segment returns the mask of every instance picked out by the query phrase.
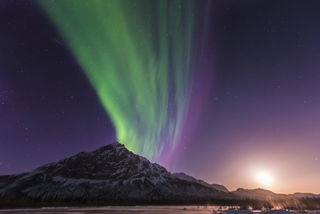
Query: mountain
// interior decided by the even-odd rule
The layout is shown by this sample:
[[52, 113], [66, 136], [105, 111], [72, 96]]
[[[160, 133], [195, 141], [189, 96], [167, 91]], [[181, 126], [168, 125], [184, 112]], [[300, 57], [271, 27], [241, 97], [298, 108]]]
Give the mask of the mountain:
[[233, 192], [232, 193], [233, 195], [240, 199], [248, 199], [267, 200], [275, 200], [280, 199], [287, 198], [287, 195], [283, 194], [278, 194], [271, 191], [259, 188], [257, 189], [246, 189], [240, 188]]
[[234, 199], [240, 207], [259, 209], [263, 208], [268, 209], [276, 207], [277, 208], [282, 208], [292, 210], [296, 209], [303, 210], [320, 210], [320, 195], [313, 194], [309, 193], [282, 194], [275, 193], [271, 191], [259, 188], [257, 189], [246, 189], [240, 188], [235, 191], [231, 193]]
[[100, 202], [105, 204], [125, 202], [140, 203], [147, 202], [158, 203], [187, 203], [197, 201], [217, 200], [223, 198], [231, 198], [230, 194], [226, 188], [220, 185], [210, 185], [203, 181], [194, 178], [185, 174], [172, 174], [163, 167], [129, 151], [121, 144], [117, 143], [113, 143], [91, 152], [82, 152], [71, 157], [60, 161], [44, 165], [30, 172], [14, 175], [0, 176], [0, 205], [2, 200], [28, 201], [30, 200], [38, 202]]
[[306, 193], [295, 193], [290, 195], [297, 198], [311, 198], [315, 199], [320, 198], [320, 194]]
[[209, 184], [202, 180], [198, 179], [195, 178], [184, 173], [173, 173], [172, 175], [182, 180], [186, 180], [186, 181], [198, 183], [202, 185], [207, 186], [209, 188], [213, 188], [217, 190], [223, 192], [227, 192], [225, 193], [229, 192], [227, 188], [225, 186], [217, 184]]
[[282, 200], [293, 199], [291, 200], [298, 199], [320, 199], [320, 194], [307, 193], [303, 193], [285, 194], [281, 194], [272, 192], [272, 191], [259, 188], [257, 189], [246, 189], [240, 188], [235, 191], [231, 192], [233, 196], [234, 196], [240, 199], [248, 199], [269, 200]]

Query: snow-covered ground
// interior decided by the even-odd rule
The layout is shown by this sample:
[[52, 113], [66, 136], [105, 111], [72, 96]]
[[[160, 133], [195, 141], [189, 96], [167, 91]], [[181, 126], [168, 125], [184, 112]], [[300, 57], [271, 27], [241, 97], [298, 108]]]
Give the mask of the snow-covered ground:
[[162, 213], [167, 214], [189, 214], [193, 213], [198, 214], [253, 214], [306, 214], [320, 214], [320, 211], [288, 211], [282, 210], [260, 211], [240, 210], [228, 209], [219, 207], [211, 206], [113, 206], [111, 207], [83, 208], [66, 207], [64, 208], [52, 208], [30, 209], [20, 209], [4, 210], [0, 210], [0, 214], [63, 214], [61, 213], [70, 214], [132, 214], [136, 213], [151, 214], [158, 214]]

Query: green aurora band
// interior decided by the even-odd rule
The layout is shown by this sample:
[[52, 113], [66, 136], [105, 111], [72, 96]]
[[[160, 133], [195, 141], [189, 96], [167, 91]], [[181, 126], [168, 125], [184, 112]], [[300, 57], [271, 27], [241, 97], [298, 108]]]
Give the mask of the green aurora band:
[[132, 151], [145, 156], [155, 161], [168, 158], [172, 155], [180, 139], [190, 100], [191, 76], [191, 59], [193, 18], [192, 9], [194, 2], [187, 0], [161, 0], [157, 1], [143, 0], [65, 0], [59, 1], [39, 0], [38, 2], [56, 26], [78, 63], [85, 73], [95, 90], [103, 106], [111, 119], [116, 131], [116, 135], [119, 141]]

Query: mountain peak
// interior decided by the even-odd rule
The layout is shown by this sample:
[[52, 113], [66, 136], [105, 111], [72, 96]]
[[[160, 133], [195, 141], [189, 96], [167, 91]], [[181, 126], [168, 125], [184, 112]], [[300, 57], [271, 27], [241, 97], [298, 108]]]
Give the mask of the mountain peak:
[[122, 144], [116, 141], [117, 142], [114, 142], [110, 144], [108, 144], [97, 149], [93, 151], [94, 153], [94, 151], [105, 150], [118, 149], [122, 149], [122, 148], [126, 149], [126, 147]]
[[126, 152], [130, 152], [124, 145], [118, 142], [112, 142], [114, 143], [108, 144], [97, 149], [92, 152], [96, 154], [98, 153], [102, 153], [119, 152], [119, 151]]
[[112, 148], [111, 147], [116, 149], [119, 148], [125, 148], [126, 149], [125, 145], [120, 143], [116, 141], [112, 143], [100, 148], [100, 149], [106, 147]]

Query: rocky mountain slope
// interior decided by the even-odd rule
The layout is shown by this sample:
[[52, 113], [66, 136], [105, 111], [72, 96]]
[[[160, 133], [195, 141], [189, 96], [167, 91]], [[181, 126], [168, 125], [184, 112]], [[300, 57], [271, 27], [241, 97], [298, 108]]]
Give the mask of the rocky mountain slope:
[[202, 180], [198, 179], [195, 178], [184, 173], [173, 173], [172, 175], [175, 177], [180, 178], [178, 179], [185, 180], [191, 182], [198, 183], [202, 185], [207, 186], [209, 188], [213, 188], [222, 192], [227, 192], [225, 193], [229, 192], [227, 188], [225, 186], [217, 184], [209, 184]]
[[145, 158], [134, 154], [126, 149], [122, 144], [114, 143], [91, 152], [83, 152], [69, 158], [42, 166], [30, 172], [21, 174], [5, 176], [0, 176], [0, 198], [22, 199], [29, 199], [41, 201], [94, 201], [117, 202], [123, 201], [142, 202], [163, 202], [167, 201], [174, 202], [187, 202], [212, 199], [225, 198], [229, 198], [230, 194], [226, 188], [220, 185], [211, 185], [184, 174], [172, 174], [163, 167], [155, 163], [152, 163]]

